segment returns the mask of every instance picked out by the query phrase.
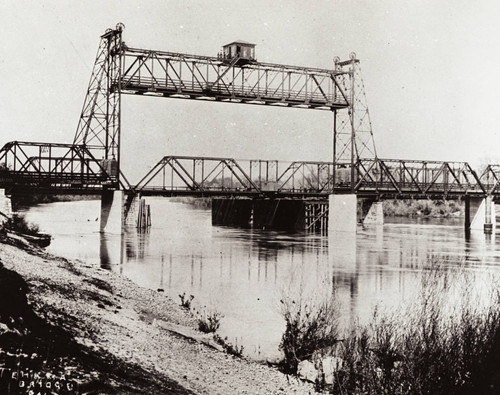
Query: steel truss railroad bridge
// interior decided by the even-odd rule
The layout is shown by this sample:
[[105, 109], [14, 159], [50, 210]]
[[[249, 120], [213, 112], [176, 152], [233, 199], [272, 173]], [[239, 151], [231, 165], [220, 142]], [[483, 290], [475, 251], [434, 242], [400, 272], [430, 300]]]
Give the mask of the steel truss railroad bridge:
[[[479, 175], [466, 162], [452, 162], [382, 159], [377, 157], [359, 62], [354, 52], [346, 62], [335, 57], [333, 70], [257, 62], [255, 58], [236, 53], [231, 57], [213, 57], [131, 48], [122, 40], [123, 24], [118, 24], [115, 29], [108, 29], [102, 36], [74, 140], [69, 144], [9, 141], [0, 151], [0, 188], [4, 188], [7, 194], [34, 193], [96, 194], [106, 190], [123, 190], [131, 194], [170, 196], [180, 195], [304, 199], [325, 199], [328, 195], [345, 193], [378, 198], [424, 198], [439, 199], [466, 196], [500, 196], [500, 165], [490, 165]], [[238, 160], [227, 158], [165, 156], [135, 185], [130, 184], [121, 170], [120, 142], [121, 128], [121, 101], [123, 95], [137, 95], [259, 105], [329, 111], [333, 114], [333, 162], [280, 162], [273, 160]]]

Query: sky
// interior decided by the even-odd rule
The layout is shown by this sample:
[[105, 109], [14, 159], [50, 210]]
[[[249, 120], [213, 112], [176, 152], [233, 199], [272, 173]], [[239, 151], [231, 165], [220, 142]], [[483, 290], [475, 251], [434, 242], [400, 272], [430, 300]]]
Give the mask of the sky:
[[[500, 163], [500, 2], [492, 0], [465, 1], [423, 0], [419, 1], [391, 0], [361, 1], [231, 0], [65, 1], [3, 0], [0, 4], [0, 76], [0, 145], [12, 140], [59, 142], [73, 141], [101, 34], [121, 21], [125, 26], [123, 39], [130, 47], [215, 56], [223, 44], [239, 39], [255, 43], [258, 61], [326, 68], [332, 68], [335, 55], [345, 60], [354, 50], [360, 62], [378, 156], [382, 158], [468, 161], [475, 166], [488, 162]], [[295, 160], [331, 160], [333, 115], [327, 111], [252, 106], [124, 95], [122, 103], [122, 167], [128, 177], [136, 180], [165, 155], [223, 156], [237, 158]]]

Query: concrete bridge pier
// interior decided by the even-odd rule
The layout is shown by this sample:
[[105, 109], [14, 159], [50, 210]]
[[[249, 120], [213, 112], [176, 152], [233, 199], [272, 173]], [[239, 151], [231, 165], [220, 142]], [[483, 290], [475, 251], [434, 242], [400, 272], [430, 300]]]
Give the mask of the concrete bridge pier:
[[496, 226], [495, 207], [491, 194], [484, 198], [474, 198], [467, 196], [465, 198], [465, 228], [466, 232], [470, 230], [483, 230], [485, 234], [491, 234]]
[[101, 201], [100, 231], [115, 234], [122, 234], [124, 229], [125, 221], [125, 195], [123, 191], [117, 190], [106, 190], [102, 192]]
[[362, 221], [363, 225], [384, 225], [384, 219], [383, 204], [382, 202], [371, 199], [358, 198], [358, 205], [360, 208], [360, 212], [357, 217]]
[[358, 218], [365, 225], [383, 225], [384, 221], [383, 206], [382, 202], [377, 201], [372, 198], [358, 198], [356, 194], [336, 195], [329, 195], [329, 215], [328, 230], [330, 233], [337, 232], [355, 232], [358, 221]]
[[5, 189], [0, 189], [0, 224], [2, 224], [7, 221], [7, 217], [10, 217], [12, 214], [12, 205], [11, 198], [5, 194]]
[[358, 207], [357, 196], [354, 194], [333, 194], [329, 196], [329, 207], [328, 232], [331, 234], [335, 232], [356, 232], [358, 211]]

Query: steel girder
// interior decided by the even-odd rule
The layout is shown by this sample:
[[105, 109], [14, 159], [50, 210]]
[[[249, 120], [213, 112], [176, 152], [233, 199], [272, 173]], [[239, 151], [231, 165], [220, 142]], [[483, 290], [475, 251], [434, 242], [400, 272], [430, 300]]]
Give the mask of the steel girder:
[[254, 61], [244, 64], [237, 62], [237, 58], [226, 60], [220, 58], [124, 47], [123, 75], [121, 81], [116, 81], [110, 89], [121, 89], [121, 93], [210, 100], [237, 103], [272, 105], [303, 108], [333, 110], [348, 107], [348, 101], [345, 89], [338, 84], [337, 80], [342, 73], [331, 70], [264, 63]]

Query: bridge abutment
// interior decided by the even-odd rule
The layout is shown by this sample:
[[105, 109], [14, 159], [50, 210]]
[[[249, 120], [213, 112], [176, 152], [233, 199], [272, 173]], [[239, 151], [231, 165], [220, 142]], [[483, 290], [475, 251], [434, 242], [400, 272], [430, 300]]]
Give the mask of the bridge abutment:
[[125, 221], [125, 195], [123, 191], [117, 190], [110, 190], [108, 191], [103, 191], [101, 198], [100, 232], [104, 232], [116, 234], [122, 234]]
[[7, 219], [8, 216], [9, 218], [12, 214], [12, 205], [11, 198], [5, 194], [5, 189], [0, 189], [0, 224], [4, 223]]

